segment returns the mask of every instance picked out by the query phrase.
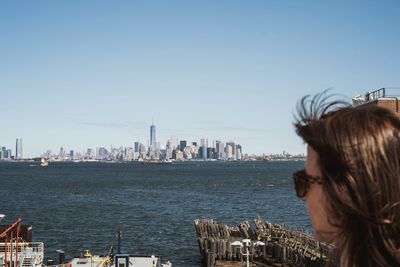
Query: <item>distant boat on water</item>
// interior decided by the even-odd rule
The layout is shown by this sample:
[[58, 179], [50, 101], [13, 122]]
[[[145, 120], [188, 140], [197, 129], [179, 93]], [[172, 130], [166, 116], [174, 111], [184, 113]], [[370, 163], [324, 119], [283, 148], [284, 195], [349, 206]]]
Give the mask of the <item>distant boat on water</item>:
[[31, 161], [35, 164], [31, 164], [28, 166], [33, 167], [37, 167], [41, 166], [44, 167], [48, 166], [49, 162], [49, 160], [44, 158], [36, 158]]
[[41, 161], [40, 166], [44, 167], [47, 166], [48, 166], [48, 160], [47, 160], [44, 158], [42, 158]]

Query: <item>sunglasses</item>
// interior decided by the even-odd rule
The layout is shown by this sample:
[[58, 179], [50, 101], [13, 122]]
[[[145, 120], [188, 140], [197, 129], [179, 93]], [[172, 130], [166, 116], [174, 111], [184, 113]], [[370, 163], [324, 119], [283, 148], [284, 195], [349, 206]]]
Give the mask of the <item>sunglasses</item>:
[[321, 177], [308, 175], [304, 169], [293, 173], [293, 179], [297, 197], [302, 198], [306, 196], [310, 186], [310, 184], [314, 183], [317, 184], [322, 184], [322, 179]]

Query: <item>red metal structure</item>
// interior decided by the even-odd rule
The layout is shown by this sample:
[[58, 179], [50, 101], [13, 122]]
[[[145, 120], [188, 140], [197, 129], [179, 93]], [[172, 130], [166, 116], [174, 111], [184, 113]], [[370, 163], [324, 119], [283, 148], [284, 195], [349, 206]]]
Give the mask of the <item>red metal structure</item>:
[[[4, 266], [7, 267], [14, 267], [18, 266], [18, 244], [20, 233], [21, 220], [19, 217], [14, 223], [3, 232], [0, 235], [0, 240], [4, 240], [5, 244], [5, 249]], [[7, 262], [8, 254], [8, 247], [10, 247], [10, 263], [8, 266], [8, 260]], [[15, 242], [15, 255], [13, 255], [14, 244]], [[13, 261], [13, 256], [15, 257], [14, 259]]]

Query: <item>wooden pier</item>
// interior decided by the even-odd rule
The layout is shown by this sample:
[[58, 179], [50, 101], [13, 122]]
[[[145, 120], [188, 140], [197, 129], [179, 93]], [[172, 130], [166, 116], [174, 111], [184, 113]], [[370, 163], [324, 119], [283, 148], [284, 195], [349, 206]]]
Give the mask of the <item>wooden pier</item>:
[[244, 239], [249, 239], [254, 243], [261, 240], [264, 244], [263, 246], [250, 246], [250, 266], [257, 267], [267, 267], [271, 266], [280, 267], [302, 266], [307, 267], [319, 267], [325, 266], [328, 261], [331, 266], [339, 266], [334, 247], [330, 245], [316, 241], [310, 236], [303, 232], [286, 227], [282, 225], [269, 223], [260, 219], [254, 219], [254, 230], [248, 222], [244, 222], [235, 227], [230, 227], [224, 224], [214, 220], [196, 220], [194, 223], [197, 235], [199, 249], [203, 259], [204, 266], [209, 267], [234, 267], [245, 266], [246, 257], [242, 255], [240, 248], [230, 244], [235, 241], [241, 241]]

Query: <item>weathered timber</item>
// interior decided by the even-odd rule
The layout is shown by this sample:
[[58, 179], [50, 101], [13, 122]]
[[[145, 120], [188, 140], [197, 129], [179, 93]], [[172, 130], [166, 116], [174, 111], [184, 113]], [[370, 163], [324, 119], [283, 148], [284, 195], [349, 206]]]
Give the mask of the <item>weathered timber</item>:
[[[232, 261], [217, 261], [215, 265], [215, 267], [243, 267], [243, 263], [242, 262]], [[256, 265], [252, 263], [251, 262], [250, 267], [255, 267], [259, 265]]]
[[331, 266], [338, 266], [336, 252], [333, 246], [315, 241], [312, 237], [301, 231], [297, 230], [278, 224], [273, 224], [258, 218], [254, 222], [255, 228], [253, 229], [248, 222], [244, 222], [235, 227], [230, 227], [224, 224], [214, 220], [196, 220], [194, 223], [196, 231], [200, 253], [203, 259], [205, 267], [230, 266], [235, 262], [242, 264], [246, 259], [242, 255], [239, 247], [231, 246], [232, 242], [246, 238], [254, 241], [261, 241], [265, 243], [265, 246], [250, 247], [251, 252], [250, 261], [254, 267], [268, 267], [266, 266], [287, 267], [295, 266], [314, 267], [325, 266], [328, 261]]

